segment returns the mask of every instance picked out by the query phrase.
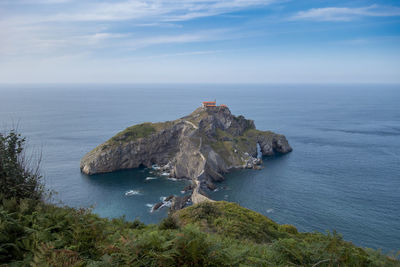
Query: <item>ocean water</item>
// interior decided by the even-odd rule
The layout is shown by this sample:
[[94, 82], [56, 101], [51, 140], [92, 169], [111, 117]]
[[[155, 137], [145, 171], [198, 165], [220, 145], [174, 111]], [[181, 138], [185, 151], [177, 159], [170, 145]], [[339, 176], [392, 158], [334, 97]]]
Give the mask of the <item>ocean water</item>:
[[[178, 195], [187, 182], [169, 180], [164, 177], [157, 177], [147, 169], [141, 169], [91, 176], [80, 174], [79, 161], [83, 155], [118, 132], [134, 124], [149, 121], [153, 122], [171, 120], [189, 114], [205, 100], [215, 100], [229, 106], [233, 114], [241, 115], [254, 120], [258, 129], [269, 130], [286, 135], [294, 150], [290, 154], [264, 159], [264, 169], [259, 171], [251, 170], [241, 170], [227, 174], [224, 182], [217, 184], [218, 190], [209, 193], [213, 199], [233, 201], [268, 216], [279, 223], [292, 224], [302, 231], [316, 231], [337, 230], [347, 240], [364, 247], [380, 248], [385, 252], [400, 250], [400, 86], [391, 85], [161, 85], [0, 85], [0, 126], [4, 131], [15, 126], [27, 138], [30, 151], [43, 151], [42, 169], [47, 187], [57, 192], [56, 199], [66, 205], [77, 207], [92, 207], [100, 216], [113, 217], [125, 216], [130, 220], [137, 218], [147, 223], [155, 223], [166, 216], [166, 210], [150, 213], [150, 207], [162, 198], [172, 194]], [[158, 179], [145, 179], [152, 176]]]

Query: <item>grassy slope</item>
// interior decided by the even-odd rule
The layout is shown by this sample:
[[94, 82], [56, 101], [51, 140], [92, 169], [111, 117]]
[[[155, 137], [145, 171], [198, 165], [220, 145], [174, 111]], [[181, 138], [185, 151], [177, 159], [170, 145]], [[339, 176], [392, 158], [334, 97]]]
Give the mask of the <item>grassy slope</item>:
[[145, 138], [153, 134], [169, 128], [180, 120], [176, 120], [174, 121], [168, 121], [164, 122], [154, 123], [147, 122], [131, 126], [120, 132], [108, 140], [104, 143], [99, 145], [90, 152], [88, 152], [92, 154], [100, 150], [104, 150], [118, 145], [121, 143], [126, 143], [137, 140], [141, 138]]
[[295, 227], [291, 225], [279, 225], [268, 218], [258, 213], [242, 207], [237, 204], [223, 201], [211, 203], [203, 203], [199, 205], [189, 207], [179, 211], [172, 215], [172, 219], [181, 227], [188, 225], [194, 225], [200, 228], [204, 232], [209, 233], [224, 238], [235, 240], [239, 240], [246, 246], [250, 248], [257, 248], [262, 250], [262, 254], [256, 256], [261, 256], [262, 260], [269, 263], [273, 266], [312, 266], [317, 263], [322, 262], [317, 266], [400, 266], [400, 263], [384, 257], [378, 252], [371, 249], [363, 249], [355, 246], [350, 242], [342, 240], [341, 236], [334, 232], [326, 235], [317, 232], [311, 233], [299, 233]]
[[30, 264], [34, 266], [239, 266], [311, 266], [319, 262], [319, 266], [398, 266], [398, 262], [393, 261], [374, 250], [364, 250], [344, 241], [336, 234], [325, 235], [317, 233], [307, 234], [299, 234], [293, 226], [282, 226], [257, 213], [241, 207], [233, 203], [221, 202], [200, 205], [187, 208], [166, 219], [157, 225], [145, 225], [137, 221], [128, 223], [122, 219], [111, 220], [100, 218], [89, 211], [50, 205], [29, 200], [3, 200], [0, 209], [0, 263], [12, 263], [17, 266], [24, 266]]
[[181, 226], [189, 224], [197, 224], [203, 231], [242, 240], [245, 239], [257, 243], [268, 242], [281, 237], [289, 237], [292, 233], [297, 234], [296, 228], [292, 226], [283, 226], [283, 227], [264, 216], [256, 212], [243, 208], [236, 204], [223, 201], [212, 203], [207, 203], [186, 208], [175, 213], [173, 216], [178, 221]]
[[110, 142], [118, 142], [122, 141], [123, 142], [127, 141], [127, 142], [136, 140], [140, 138], [144, 138], [156, 132], [156, 128], [154, 127], [152, 123], [144, 123], [140, 124], [129, 127], [123, 131], [118, 133], [118, 134], [111, 138]]
[[107, 143], [112, 143], [127, 142], [134, 141], [138, 139], [147, 137], [155, 133], [171, 127], [176, 123], [179, 121], [177, 120], [175, 121], [170, 121], [155, 123], [145, 122], [147, 123], [138, 124], [127, 128], [123, 131], [120, 132], [113, 137], [109, 140], [108, 139]]

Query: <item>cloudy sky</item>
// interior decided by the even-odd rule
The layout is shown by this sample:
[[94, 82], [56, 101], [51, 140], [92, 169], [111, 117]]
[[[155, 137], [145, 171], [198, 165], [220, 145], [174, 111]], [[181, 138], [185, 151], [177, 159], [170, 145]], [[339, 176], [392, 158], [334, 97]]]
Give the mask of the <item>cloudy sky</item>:
[[330, 0], [156, 0], [0, 0], [0, 83], [83, 83], [87, 82], [132, 83], [347, 83], [400, 83], [400, 2], [359, 0], [350, 1]]

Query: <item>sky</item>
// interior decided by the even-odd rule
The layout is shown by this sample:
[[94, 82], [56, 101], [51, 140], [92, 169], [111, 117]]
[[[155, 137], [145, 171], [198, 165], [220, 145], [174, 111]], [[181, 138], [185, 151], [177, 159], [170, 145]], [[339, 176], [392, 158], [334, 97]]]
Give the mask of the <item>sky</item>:
[[400, 1], [334, 0], [129, 0], [0, 0], [0, 83], [400, 83]]

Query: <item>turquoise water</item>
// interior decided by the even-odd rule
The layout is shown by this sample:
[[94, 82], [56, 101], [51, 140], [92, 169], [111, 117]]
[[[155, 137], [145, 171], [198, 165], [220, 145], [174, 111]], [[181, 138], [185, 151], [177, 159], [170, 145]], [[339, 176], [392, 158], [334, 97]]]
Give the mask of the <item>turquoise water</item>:
[[[79, 207], [94, 206], [94, 211], [102, 216], [115, 217], [124, 215], [129, 219], [138, 218], [147, 223], [155, 223], [166, 215], [166, 210], [150, 213], [150, 205], [171, 194], [178, 195], [187, 182], [175, 182], [162, 177], [150, 180], [145, 177], [155, 177], [146, 168], [87, 177], [79, 172], [79, 159], [94, 147], [130, 125], [147, 121], [159, 121], [172, 120], [190, 113], [204, 100], [214, 99], [229, 106], [233, 113], [254, 119], [258, 129], [271, 130], [286, 135], [294, 151], [287, 155], [264, 159], [264, 169], [260, 171], [243, 170], [227, 174], [225, 182], [219, 183], [217, 192], [209, 192], [212, 199], [233, 201], [266, 215], [280, 223], [293, 224], [302, 231], [322, 231], [335, 229], [343, 234], [344, 238], [362, 246], [381, 248], [386, 252], [400, 248], [400, 87], [384, 85], [308, 85], [109, 85], [0, 85], [0, 126], [5, 130], [15, 125], [28, 138], [30, 150], [42, 150], [43, 156], [42, 168], [48, 188], [58, 191], [57, 199], [70, 206]], [[133, 189], [136, 193], [127, 197], [124, 193]]]

